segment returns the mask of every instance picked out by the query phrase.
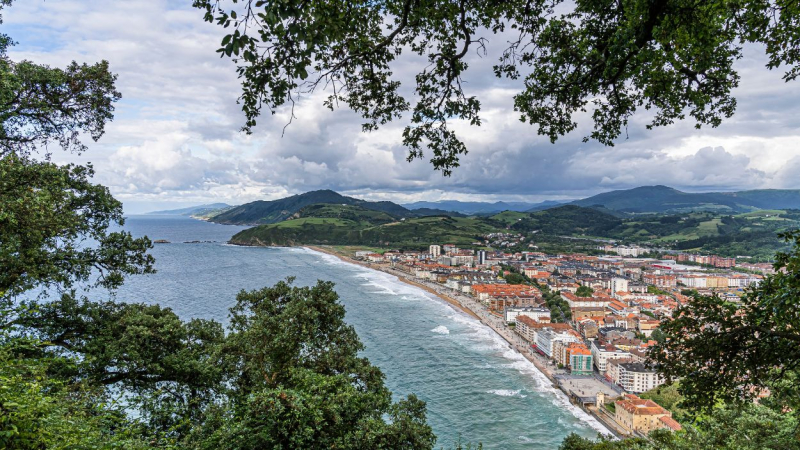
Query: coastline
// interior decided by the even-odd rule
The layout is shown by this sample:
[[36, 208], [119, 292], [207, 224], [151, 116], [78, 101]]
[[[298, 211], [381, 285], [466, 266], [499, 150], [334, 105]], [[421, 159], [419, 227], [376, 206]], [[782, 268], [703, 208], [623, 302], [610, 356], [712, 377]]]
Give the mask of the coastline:
[[[481, 317], [479, 313], [466, 304], [445, 293], [417, 281], [410, 279], [410, 275], [396, 270], [381, 264], [371, 264], [362, 262], [329, 248], [310, 245], [302, 245], [307, 249], [333, 256], [344, 262], [358, 265], [365, 268], [380, 271], [397, 277], [399, 281], [419, 288], [443, 300], [456, 309], [465, 313], [487, 326], [508, 343], [510, 348], [533, 364], [535, 368], [551, 382], [553, 387], [557, 389], [569, 399], [571, 403], [597, 422], [605, 429], [604, 433], [618, 438], [623, 437], [618, 426], [613, 420], [594, 408], [587, 407], [581, 403], [573, 401], [568, 391], [558, 382], [552, 369], [548, 365], [547, 361], [529, 351], [518, 336], [512, 331], [500, 327], [493, 321]], [[474, 303], [473, 308], [478, 309]]]
[[388, 271], [378, 265], [373, 265], [352, 259], [346, 256], [329, 249], [316, 246], [306, 245], [302, 247], [315, 251], [336, 257], [341, 260], [348, 263], [359, 265], [366, 268], [376, 270], [397, 276], [399, 280], [405, 283], [422, 289], [431, 294], [436, 296], [465, 313], [476, 319], [482, 320], [477, 314], [467, 307], [463, 305], [458, 301], [450, 297], [440, 293], [429, 287], [422, 284]]

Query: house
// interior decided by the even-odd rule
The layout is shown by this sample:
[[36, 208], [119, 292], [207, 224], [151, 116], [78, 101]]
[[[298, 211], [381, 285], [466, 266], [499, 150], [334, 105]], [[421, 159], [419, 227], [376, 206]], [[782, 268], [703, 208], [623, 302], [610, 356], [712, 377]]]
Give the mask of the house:
[[662, 429], [666, 429], [676, 431], [681, 429], [681, 425], [673, 419], [670, 412], [651, 400], [644, 400], [633, 394], [626, 394], [623, 399], [615, 401], [615, 420], [630, 432], [645, 435], [655, 430]]

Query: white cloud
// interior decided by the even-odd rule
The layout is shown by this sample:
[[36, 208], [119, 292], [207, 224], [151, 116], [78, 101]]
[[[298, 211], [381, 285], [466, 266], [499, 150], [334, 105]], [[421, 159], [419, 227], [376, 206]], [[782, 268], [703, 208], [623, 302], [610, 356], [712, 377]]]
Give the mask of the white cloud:
[[[329, 188], [366, 197], [407, 201], [442, 198], [531, 200], [575, 198], [609, 189], [661, 183], [684, 189], [800, 188], [796, 174], [800, 167], [800, 90], [781, 81], [781, 72], [765, 70], [762, 50], [748, 46], [744, 59], [738, 63], [742, 76], [737, 114], [717, 129], [695, 130], [689, 121], [649, 132], [644, 129], [647, 117], [636, 116], [629, 127], [629, 138], [612, 148], [580, 142], [591, 126], [582, 116], [579, 129], [554, 145], [536, 133], [536, 128], [520, 122], [510, 106], [519, 82], [494, 79], [490, 69], [497, 55], [493, 46], [503, 44], [501, 37], [493, 37], [488, 58], [471, 57], [466, 88], [482, 100], [484, 125], [478, 128], [454, 124], [470, 149], [451, 179], [433, 171], [427, 160], [406, 163], [407, 150], [400, 145], [403, 120], [370, 134], [361, 134], [359, 116], [347, 110], [327, 111], [319, 94], [304, 98], [295, 109], [296, 120], [285, 131], [289, 110], [263, 116], [252, 137], [237, 132], [245, 120], [236, 102], [240, 89], [232, 62], [214, 53], [224, 30], [202, 21], [202, 13], [185, 1], [147, 0], [112, 0], [90, 4], [77, 0], [17, 1], [4, 15], [7, 30], [20, 44], [11, 51], [11, 57], [62, 66], [73, 60], [92, 62], [106, 58], [119, 76], [118, 87], [123, 94], [114, 122], [107, 127], [107, 134], [84, 155], [55, 155], [60, 161], [95, 162], [99, 182], [109, 185], [113, 193], [126, 201], [226, 201], [232, 203], [275, 198], [312, 189]], [[409, 75], [405, 90], [410, 88], [413, 64], [395, 71]], [[413, 58], [401, 62], [419, 62]]]

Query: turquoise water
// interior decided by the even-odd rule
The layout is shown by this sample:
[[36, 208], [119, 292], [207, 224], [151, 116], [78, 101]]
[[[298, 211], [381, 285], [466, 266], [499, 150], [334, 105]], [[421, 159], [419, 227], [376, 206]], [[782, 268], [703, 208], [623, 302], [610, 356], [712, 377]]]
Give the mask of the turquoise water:
[[[132, 216], [124, 227], [134, 234], [169, 240], [172, 244], [157, 244], [152, 252], [156, 259], [157, 274], [130, 278], [116, 296], [120, 301], [153, 302], [168, 306], [183, 318], [196, 317], [226, 321], [228, 309], [240, 289], [254, 289], [270, 285], [289, 276], [297, 276], [296, 284], [309, 285], [320, 279], [333, 281], [347, 311], [346, 320], [354, 326], [366, 347], [364, 354], [386, 374], [387, 384], [397, 397], [414, 393], [427, 402], [429, 422], [438, 436], [437, 447], [447, 448], [460, 436], [464, 442], [482, 442], [487, 449], [555, 449], [571, 431], [592, 438], [602, 426], [569, 403], [565, 396], [551, 386], [547, 379], [489, 328], [424, 291], [399, 281], [396, 277], [343, 262], [334, 257], [300, 248], [257, 248], [230, 246], [223, 242], [241, 228], [207, 223], [177, 216]], [[191, 244], [182, 241], [217, 241]]]

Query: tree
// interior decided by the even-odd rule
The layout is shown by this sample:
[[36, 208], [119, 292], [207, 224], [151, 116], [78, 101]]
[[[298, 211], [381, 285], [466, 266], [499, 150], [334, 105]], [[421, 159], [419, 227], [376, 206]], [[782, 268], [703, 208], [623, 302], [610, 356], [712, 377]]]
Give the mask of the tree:
[[[108, 62], [104, 61], [93, 65], [79, 64], [73, 61], [66, 69], [53, 68], [27, 61], [13, 62], [6, 56], [7, 48], [14, 44], [10, 37], [0, 33], [0, 157], [11, 154], [26, 155], [53, 142], [68, 151], [84, 151], [88, 148], [80, 141], [80, 133], [88, 133], [95, 142], [104, 134], [105, 124], [113, 119], [114, 103], [122, 96], [115, 88], [116, 75], [110, 73]], [[12, 0], [0, 0], [0, 24], [2, 24], [2, 9], [11, 5]]]
[[509, 284], [528, 284], [529, 282], [526, 276], [518, 273], [510, 273], [504, 276], [505, 281]]
[[[237, 61], [243, 89], [241, 99], [247, 119], [244, 128], [249, 133], [264, 106], [271, 111], [317, 89], [329, 89], [325, 105], [332, 109], [343, 103], [364, 117], [364, 131], [372, 131], [411, 110], [410, 122], [403, 134], [403, 142], [409, 149], [409, 159], [423, 157], [424, 146], [430, 148], [433, 167], [449, 174], [467, 149], [451, 127], [453, 119], [480, 126], [480, 100], [467, 92], [464, 83], [470, 53], [487, 56], [488, 36], [496, 35], [508, 43], [492, 69], [497, 77], [523, 80], [523, 89], [514, 98], [513, 107], [523, 121], [533, 124], [552, 141], [578, 127], [573, 115], [590, 110], [595, 129], [584, 140], [593, 139], [610, 146], [626, 130], [630, 117], [641, 108], [655, 112], [648, 128], [667, 125], [690, 116], [700, 125], [716, 126], [733, 114], [737, 103], [730, 93], [740, 82], [732, 63], [741, 57], [743, 43], [764, 43], [770, 70], [785, 64], [785, 81], [794, 80], [800, 73], [800, 44], [796, 32], [800, 18], [800, 5], [791, 1], [750, 0], [689, 2], [682, 0], [579, 1], [574, 4], [562, 1], [475, 2], [464, 0], [429, 2], [414, 0], [269, 2], [261, 0], [232, 0], [241, 7], [228, 11], [219, 0], [195, 0], [194, 5], [205, 11], [204, 20], [232, 28], [216, 51]], [[403, 51], [421, 56], [429, 63], [415, 76], [414, 103], [407, 99], [393, 71]]]
[[580, 285], [576, 291], [576, 296], [581, 297], [591, 297], [594, 291], [591, 287], [584, 285]]
[[290, 280], [271, 287], [238, 294], [236, 304], [231, 310], [231, 333], [222, 351], [233, 361], [232, 389], [222, 407], [212, 411], [209, 419], [195, 429], [189, 441], [192, 447], [226, 449], [275, 448], [317, 449], [330, 448], [355, 449], [431, 449], [436, 438], [425, 421], [425, 404], [412, 395], [397, 403], [392, 403], [391, 392], [383, 385], [383, 374], [357, 353], [364, 348], [353, 328], [344, 322], [344, 311], [330, 282], [319, 282], [313, 287], [293, 287]]
[[[0, 34], [0, 268], [0, 308], [11, 298], [35, 287], [56, 287], [66, 291], [76, 282], [87, 282], [94, 274], [98, 277], [93, 284], [111, 288], [118, 287], [124, 274], [152, 272], [153, 259], [145, 252], [152, 246], [147, 238], [134, 239], [128, 232], [110, 232], [110, 227], [123, 225], [122, 206], [105, 188], [89, 182], [94, 173], [91, 166], [59, 165], [31, 159], [31, 153], [54, 142], [67, 151], [80, 151], [86, 148], [78, 139], [81, 132], [89, 133], [95, 141], [103, 134], [105, 123], [112, 120], [113, 105], [120, 97], [114, 86], [116, 76], [110, 73], [106, 61], [90, 66], [73, 63], [64, 71], [26, 61], [12, 62], [6, 54], [7, 47], [13, 44], [8, 36]], [[11, 0], [1, 0], [0, 11], [11, 4]]]
[[142, 449], [151, 448], [138, 431], [126, 418], [124, 409], [118, 404], [109, 404], [104, 393], [90, 386], [65, 382], [48, 376], [47, 367], [53, 363], [70, 363], [66, 360], [55, 361], [59, 358], [48, 357], [40, 359], [20, 358], [16, 353], [35, 350], [40, 342], [24, 339], [16, 339], [0, 347], [0, 448], [9, 449], [78, 448], [111, 448]]
[[153, 258], [146, 252], [152, 246], [148, 238], [133, 238], [130, 233], [123, 231], [110, 231], [111, 227], [124, 225], [122, 204], [112, 197], [107, 188], [90, 182], [94, 172], [91, 166], [59, 165], [46, 161], [42, 162], [12, 153], [0, 158], [0, 268], [0, 302], [36, 287], [43, 288], [53, 286], [63, 290], [68, 289], [77, 281], [114, 289], [122, 283], [124, 275], [153, 272]]
[[748, 401], [768, 390], [771, 396], [763, 401], [780, 411], [787, 407], [797, 412], [800, 405], [800, 386], [797, 382], [800, 367], [800, 320], [797, 305], [800, 298], [800, 230], [782, 234], [783, 239], [794, 244], [791, 251], [777, 254], [775, 266], [777, 273], [768, 276], [758, 285], [747, 290], [739, 305], [724, 300], [717, 296], [695, 296], [685, 305], [675, 310], [671, 318], [663, 321], [660, 328], [667, 338], [651, 352], [661, 371], [669, 380], [681, 379], [680, 391], [687, 406], [702, 411], [708, 411], [720, 402], [733, 403]]

